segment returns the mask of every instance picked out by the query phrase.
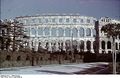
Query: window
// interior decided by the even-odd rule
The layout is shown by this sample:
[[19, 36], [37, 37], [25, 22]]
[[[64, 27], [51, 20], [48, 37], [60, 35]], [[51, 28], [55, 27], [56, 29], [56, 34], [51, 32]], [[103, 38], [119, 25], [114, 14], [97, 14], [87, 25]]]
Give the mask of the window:
[[66, 22], [69, 23], [70, 19], [69, 21], [69, 18], [66, 18]]
[[80, 22], [83, 23], [83, 19], [81, 19]]
[[102, 46], [101, 44], [103, 50], [104, 48], [105, 50], [105, 41], [103, 41], [101, 42]]
[[63, 36], [64, 35], [64, 31], [63, 28], [58, 28], [58, 36]]
[[80, 42], [80, 50], [83, 51], [84, 49], [84, 41], [82, 39]]
[[50, 22], [49, 21], [46, 17], [45, 22], [46, 23]]
[[42, 23], [42, 21], [40, 17], [38, 20], [39, 23]]
[[43, 35], [43, 27], [39, 27], [38, 30], [38, 35]]
[[73, 19], [73, 23], [77, 23], [77, 19]]
[[55, 37], [56, 36], [57, 36], [56, 32], [56, 28], [52, 28], [51, 31], [51, 36]]
[[36, 31], [35, 28], [31, 28], [31, 33], [32, 35], [36, 35]]
[[31, 23], [35, 23], [35, 19], [33, 19], [32, 18]]
[[59, 23], [62, 23], [63, 21], [63, 19], [61, 17], [59, 20]]
[[50, 28], [46, 27], [45, 26], [44, 32], [46, 36], [50, 34]]
[[107, 49], [111, 49], [111, 42], [109, 40], [107, 43]]
[[52, 23], [55, 23], [55, 18], [53, 18], [52, 21]]
[[89, 41], [87, 41], [86, 45], [88, 46], [86, 47], [89, 52], [91, 49], [91, 42]]
[[84, 37], [84, 30], [85, 29], [81, 28], [80, 27], [79, 32], [80, 37]]
[[29, 20], [27, 18], [25, 21], [25, 24], [29, 24]]
[[86, 36], [91, 36], [91, 30], [92, 29], [88, 28], [86, 30]]
[[90, 19], [87, 19], [87, 23], [90, 23]]
[[65, 36], [67, 37], [71, 37], [71, 32], [70, 28], [66, 28], [65, 31]]

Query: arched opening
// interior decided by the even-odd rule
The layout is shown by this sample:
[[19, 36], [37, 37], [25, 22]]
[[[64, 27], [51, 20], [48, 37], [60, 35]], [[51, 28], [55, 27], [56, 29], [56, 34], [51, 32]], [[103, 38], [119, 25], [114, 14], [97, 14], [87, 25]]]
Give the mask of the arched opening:
[[65, 45], [66, 51], [69, 51], [71, 48], [71, 44], [70, 40], [66, 40]]
[[73, 28], [72, 31], [72, 36], [74, 37], [78, 37], [78, 32], [77, 28]]
[[45, 27], [44, 30], [45, 36], [51, 35], [50, 34], [50, 28], [49, 27]]
[[36, 35], [36, 29], [35, 28], [31, 28], [31, 33], [32, 35]]
[[86, 47], [89, 52], [91, 49], [91, 42], [89, 41], [87, 41], [87, 47]]
[[38, 35], [43, 35], [43, 27], [39, 27], [38, 30]]
[[20, 61], [21, 60], [21, 56], [18, 56], [17, 59], [17, 61]]
[[77, 47], [78, 43], [75, 39], [73, 42], [73, 47], [72, 45], [74, 52], [77, 52]]
[[105, 49], [105, 41], [102, 41], [101, 44], [102, 49]]
[[71, 29], [67, 27], [66, 29], [65, 27], [65, 37], [71, 37]]
[[84, 41], [82, 39], [80, 42], [80, 51], [84, 51]]
[[56, 37], [57, 36], [57, 32], [56, 28], [52, 28], [51, 31], [51, 35], [52, 37]]
[[111, 49], [111, 42], [109, 40], [107, 43], [107, 49]]
[[80, 37], [84, 37], [84, 28], [80, 28], [79, 31], [79, 35]]
[[86, 36], [91, 36], [91, 30], [92, 29], [88, 28], [86, 30]]
[[63, 28], [58, 28], [58, 36], [63, 37], [64, 33], [64, 32]]
[[11, 60], [11, 56], [9, 55], [7, 55], [6, 58], [7, 61], [10, 61]]

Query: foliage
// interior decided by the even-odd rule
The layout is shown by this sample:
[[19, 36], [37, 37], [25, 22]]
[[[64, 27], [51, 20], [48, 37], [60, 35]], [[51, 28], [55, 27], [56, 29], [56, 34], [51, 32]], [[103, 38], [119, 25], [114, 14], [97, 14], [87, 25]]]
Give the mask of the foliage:
[[14, 21], [7, 20], [3, 20], [5, 21], [0, 21], [0, 33], [1, 31], [0, 36], [0, 44], [1, 48], [0, 46], [1, 50], [7, 49], [5, 50], [9, 50], [9, 49], [11, 45], [12, 50], [15, 51], [16, 49], [16, 47], [17, 49], [19, 45], [20, 46], [22, 44], [23, 40], [23, 38], [29, 38], [25, 35], [22, 23], [17, 22], [19, 21], [13, 20]]
[[120, 24], [107, 24], [101, 28], [101, 32], [102, 31], [107, 34], [108, 37], [113, 36], [111, 37], [115, 37], [119, 35], [120, 37]]

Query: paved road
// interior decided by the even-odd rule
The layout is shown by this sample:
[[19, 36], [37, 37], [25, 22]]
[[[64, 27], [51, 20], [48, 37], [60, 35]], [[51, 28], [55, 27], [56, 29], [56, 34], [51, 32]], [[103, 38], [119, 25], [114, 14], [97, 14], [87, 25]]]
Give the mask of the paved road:
[[1, 74], [110, 74], [109, 65], [108, 63], [102, 62], [99, 62], [95, 63], [87, 63], [73, 64], [69, 64], [55, 65], [49, 65], [35, 66], [21, 67], [6, 68], [1, 68], [0, 71]]

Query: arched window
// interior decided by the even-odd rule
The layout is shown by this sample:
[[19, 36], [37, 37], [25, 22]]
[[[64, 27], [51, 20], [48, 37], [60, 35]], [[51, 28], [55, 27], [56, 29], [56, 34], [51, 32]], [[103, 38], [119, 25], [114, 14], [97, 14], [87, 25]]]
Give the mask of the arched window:
[[75, 39], [73, 42], [73, 49], [75, 50], [76, 49], [77, 51], [77, 47], [78, 43]]
[[78, 37], [77, 33], [78, 34], [77, 28], [73, 28], [72, 31], [72, 36], [74, 37]]
[[58, 28], [58, 36], [62, 37], [64, 35], [64, 31], [63, 28]]
[[65, 36], [67, 37], [71, 37], [71, 32], [70, 28], [65, 28]]
[[80, 50], [83, 51], [84, 49], [84, 41], [82, 39], [80, 42]]
[[101, 44], [102, 49], [105, 49], [105, 41], [102, 41]]
[[90, 19], [87, 19], [87, 23], [90, 23]]
[[31, 28], [31, 33], [32, 35], [36, 35], [36, 31], [35, 28]]
[[79, 32], [80, 37], [84, 37], [84, 30], [85, 29], [81, 28], [80, 27]]
[[91, 30], [92, 29], [88, 28], [86, 30], [86, 36], [91, 36]]
[[107, 49], [111, 49], [111, 42], [109, 40], [107, 43]]
[[56, 28], [52, 28], [51, 31], [51, 36], [56, 37], [57, 35]]
[[87, 43], [87, 47], [86, 47], [89, 52], [91, 49], [91, 42], [89, 41], [87, 41], [86, 45]]
[[38, 30], [38, 35], [43, 35], [43, 27], [39, 27]]
[[93, 29], [93, 37], [97, 36], [96, 35], [96, 31], [97, 30]]
[[44, 32], [46, 37], [47, 36], [50, 34], [50, 28], [49, 27], [45, 27]]

